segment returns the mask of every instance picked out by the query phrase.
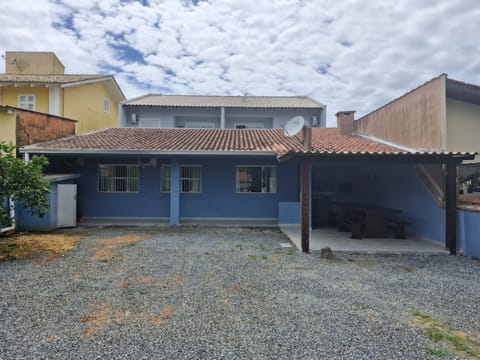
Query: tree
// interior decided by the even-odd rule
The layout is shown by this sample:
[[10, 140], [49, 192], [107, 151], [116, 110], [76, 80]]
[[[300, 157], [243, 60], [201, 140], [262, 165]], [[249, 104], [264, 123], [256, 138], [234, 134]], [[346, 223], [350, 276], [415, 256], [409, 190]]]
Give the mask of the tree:
[[41, 217], [49, 210], [49, 202], [48, 195], [50, 191], [50, 186], [49, 181], [44, 179], [42, 175], [42, 170], [48, 163], [48, 159], [43, 156], [35, 156], [27, 163], [15, 156], [15, 147], [0, 141], [0, 226], [9, 226], [12, 220], [10, 215], [8, 198], [12, 198], [15, 203], [27, 209], [33, 215], [37, 215]]

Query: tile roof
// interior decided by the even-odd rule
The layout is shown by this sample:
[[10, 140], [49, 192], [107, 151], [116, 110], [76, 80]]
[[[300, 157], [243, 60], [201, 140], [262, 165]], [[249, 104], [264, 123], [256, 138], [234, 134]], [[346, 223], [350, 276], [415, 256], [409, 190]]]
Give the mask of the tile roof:
[[105, 78], [111, 78], [111, 75], [92, 75], [70, 74], [54, 74], [50, 75], [36, 74], [0, 74], [0, 83], [43, 83], [62, 84], [78, 82], [82, 81], [95, 80]]
[[152, 106], [175, 107], [226, 107], [249, 108], [320, 108], [324, 107], [324, 105], [306, 96], [205, 96], [183, 95], [173, 95], [150, 94], [125, 101], [122, 104], [132, 106]]
[[[56, 152], [93, 153], [98, 152], [115, 153], [119, 152], [126, 153], [146, 152], [151, 153], [206, 152], [248, 152], [252, 153], [265, 152], [281, 156], [289, 152], [304, 152], [300, 134], [293, 137], [286, 137], [282, 129], [168, 129], [136, 128], [111, 128], [27, 146], [23, 150], [31, 152]], [[312, 132], [312, 149], [311, 153], [321, 154], [342, 153], [348, 154], [367, 153], [371, 154], [400, 153], [398, 149], [359, 137], [338, 135], [336, 129], [314, 128]]]

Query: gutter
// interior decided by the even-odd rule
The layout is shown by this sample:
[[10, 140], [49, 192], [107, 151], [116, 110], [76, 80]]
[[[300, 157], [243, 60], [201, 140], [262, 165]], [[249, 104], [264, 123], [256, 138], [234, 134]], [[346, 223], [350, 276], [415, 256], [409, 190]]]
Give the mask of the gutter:
[[25, 147], [20, 147], [19, 152], [26, 154], [32, 153], [39, 154], [67, 154], [90, 155], [102, 154], [113, 155], [146, 155], [150, 156], [157, 155], [179, 155], [186, 156], [192, 155], [197, 156], [201, 155], [206, 156], [218, 155], [225, 156], [236, 156], [240, 155], [245, 156], [273, 156], [278, 154], [276, 152], [268, 151], [246, 151], [242, 150], [234, 151], [154, 151], [132, 150], [118, 150], [96, 149], [40, 149]]

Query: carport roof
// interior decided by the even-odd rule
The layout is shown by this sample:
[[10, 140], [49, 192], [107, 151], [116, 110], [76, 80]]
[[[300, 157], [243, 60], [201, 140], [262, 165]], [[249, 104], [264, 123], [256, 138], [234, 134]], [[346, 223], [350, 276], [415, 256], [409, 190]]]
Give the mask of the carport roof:
[[276, 155], [285, 159], [294, 155], [311, 156], [331, 155], [380, 154], [442, 154], [467, 156], [465, 153], [444, 153], [419, 151], [411, 152], [358, 136], [351, 136], [339, 135], [336, 128], [312, 128], [312, 147], [310, 151], [305, 151], [302, 142], [302, 135], [298, 134], [292, 137], [285, 137], [283, 129], [163, 129], [141, 128], [110, 128], [91, 132], [27, 146], [21, 149], [22, 152], [41, 153], [74, 154], [200, 154], [208, 155], [221, 154], [251, 154]]

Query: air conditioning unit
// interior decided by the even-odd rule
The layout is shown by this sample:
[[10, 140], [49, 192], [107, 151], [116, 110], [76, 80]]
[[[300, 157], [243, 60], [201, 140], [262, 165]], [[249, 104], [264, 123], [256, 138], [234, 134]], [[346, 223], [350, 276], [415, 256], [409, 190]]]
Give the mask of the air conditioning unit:
[[131, 122], [132, 124], [136, 124], [138, 120], [137, 115], [136, 113], [132, 113], [131, 118]]
[[148, 166], [153, 167], [155, 168], [158, 164], [158, 160], [155, 158], [140, 158], [139, 161], [139, 165], [143, 166], [141, 167], [146, 167]]

